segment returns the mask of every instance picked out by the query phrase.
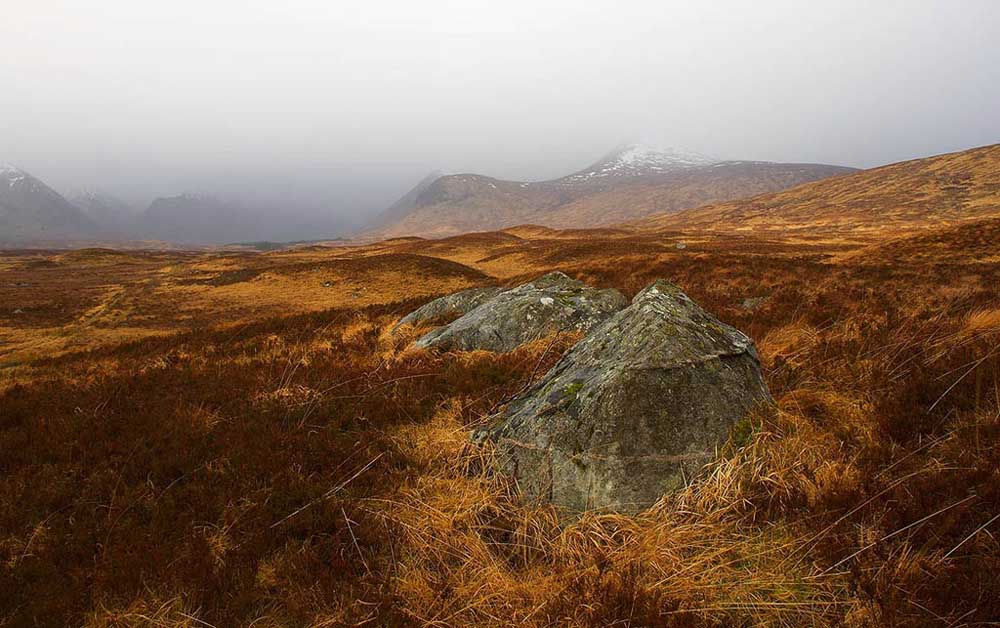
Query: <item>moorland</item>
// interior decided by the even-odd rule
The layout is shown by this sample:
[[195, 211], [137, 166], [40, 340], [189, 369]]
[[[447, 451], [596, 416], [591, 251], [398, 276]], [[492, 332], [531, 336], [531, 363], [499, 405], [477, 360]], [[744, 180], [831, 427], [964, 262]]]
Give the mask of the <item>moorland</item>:
[[[523, 625], [822, 626], [987, 625], [1000, 617], [1000, 385], [1000, 147], [988, 148], [825, 180], [757, 198], [614, 227], [560, 230], [530, 225], [434, 240], [411, 237], [269, 251], [6, 250], [0, 257], [0, 625], [169, 626]], [[750, 432], [730, 441], [701, 479], [636, 516], [591, 512], [567, 524], [548, 507], [524, 505], [510, 481], [488, 471], [483, 451], [468, 446], [468, 432], [554, 364], [576, 339], [565, 333], [506, 353], [421, 351], [410, 344], [426, 327], [389, 333], [398, 318], [436, 296], [473, 286], [514, 285], [553, 270], [632, 296], [655, 279], [668, 278], [710, 312], [754, 338], [778, 412], [754, 418]]]

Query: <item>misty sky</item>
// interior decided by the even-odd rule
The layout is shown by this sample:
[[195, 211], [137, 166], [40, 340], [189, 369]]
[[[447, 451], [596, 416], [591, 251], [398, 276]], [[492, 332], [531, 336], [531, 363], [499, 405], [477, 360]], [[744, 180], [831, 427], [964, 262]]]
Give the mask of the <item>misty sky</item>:
[[820, 2], [754, 0], [742, 2], [471, 0], [224, 0], [62, 0], [0, 1], [0, 160], [20, 165], [66, 194], [99, 187], [143, 206], [153, 197], [192, 191], [286, 199], [336, 212], [365, 212], [384, 207], [430, 170], [471, 171], [512, 179], [544, 179], [579, 169], [625, 140], [686, 147], [723, 158], [824, 162], [864, 167], [1000, 141], [1000, 3], [993, 0]]

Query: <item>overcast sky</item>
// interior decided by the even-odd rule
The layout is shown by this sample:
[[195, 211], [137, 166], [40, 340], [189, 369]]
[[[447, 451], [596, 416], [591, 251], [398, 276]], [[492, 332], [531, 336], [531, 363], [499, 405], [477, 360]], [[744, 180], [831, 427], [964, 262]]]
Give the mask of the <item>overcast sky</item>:
[[364, 212], [386, 205], [431, 169], [478, 172], [504, 178], [541, 180], [581, 168], [622, 142], [635, 140], [693, 149], [723, 158], [824, 162], [864, 167], [1000, 141], [1000, 4], [994, 0], [805, 2], [801, 1], [457, 0], [100, 0], [0, 0], [0, 160], [19, 164], [63, 192], [100, 187], [137, 203], [184, 191], [287, 195], [341, 212]]

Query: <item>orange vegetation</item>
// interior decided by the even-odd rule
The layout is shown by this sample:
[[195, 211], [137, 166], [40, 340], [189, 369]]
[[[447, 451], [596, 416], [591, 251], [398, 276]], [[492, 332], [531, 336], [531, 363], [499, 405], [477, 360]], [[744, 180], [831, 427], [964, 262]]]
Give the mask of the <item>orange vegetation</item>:
[[[8, 252], [0, 260], [0, 626], [608, 626], [982, 626], [1000, 617], [1000, 247], [989, 219], [879, 238], [726, 235], [719, 231], [554, 231], [532, 227], [435, 241], [413, 239], [269, 253]], [[742, 424], [702, 480], [635, 517], [595, 514], [560, 523], [551, 509], [523, 507], [506, 479], [489, 474], [488, 454], [466, 446], [467, 431], [552, 365], [575, 339], [557, 336], [502, 356], [485, 352], [431, 354], [408, 347], [420, 329], [389, 335], [393, 321], [431, 297], [472, 285], [511, 284], [553, 269], [632, 295], [655, 278], [670, 278], [713, 313], [756, 338], [779, 413]]]

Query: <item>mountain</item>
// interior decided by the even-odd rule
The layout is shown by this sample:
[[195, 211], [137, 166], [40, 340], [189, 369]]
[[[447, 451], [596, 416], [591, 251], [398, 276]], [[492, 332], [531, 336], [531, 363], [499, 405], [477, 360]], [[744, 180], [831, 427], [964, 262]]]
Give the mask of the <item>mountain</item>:
[[494, 230], [526, 223], [558, 228], [603, 226], [641, 218], [654, 213], [677, 211], [709, 203], [751, 196], [854, 171], [848, 168], [818, 164], [790, 164], [750, 161], [721, 161], [689, 152], [659, 149], [641, 145], [628, 145], [615, 150], [587, 168], [558, 179], [540, 182], [507, 181], [476, 174], [444, 175], [428, 183], [426, 179], [386, 211], [374, 234], [380, 237], [415, 235], [439, 237], [472, 231]]
[[291, 203], [255, 203], [224, 199], [209, 195], [187, 193], [154, 200], [141, 217], [138, 231], [144, 238], [168, 241], [180, 244], [195, 244], [199, 245], [240, 243], [268, 241], [273, 242], [338, 239], [348, 228], [341, 217], [319, 208], [315, 210], [295, 206]]
[[73, 197], [72, 203], [81, 209], [91, 220], [99, 225], [102, 230], [113, 236], [120, 237], [130, 237], [136, 235], [139, 225], [140, 214], [132, 207], [123, 201], [109, 194], [103, 192], [91, 191]]
[[637, 223], [643, 229], [673, 229], [694, 228], [736, 232], [780, 232], [784, 234], [799, 232], [810, 238], [833, 234], [860, 236], [882, 234], [896, 235], [902, 232], [943, 226], [968, 220], [1000, 215], [1000, 144], [898, 163], [812, 183], [746, 200], [712, 204], [679, 213], [658, 215]]
[[14, 166], [0, 164], [0, 242], [11, 243], [37, 241], [54, 241], [94, 237], [100, 230], [83, 212], [37, 178]]
[[256, 219], [247, 208], [208, 195], [186, 193], [176, 196], [155, 199], [141, 217], [141, 231], [145, 237], [180, 243], [200, 244], [233, 242], [257, 239]]

